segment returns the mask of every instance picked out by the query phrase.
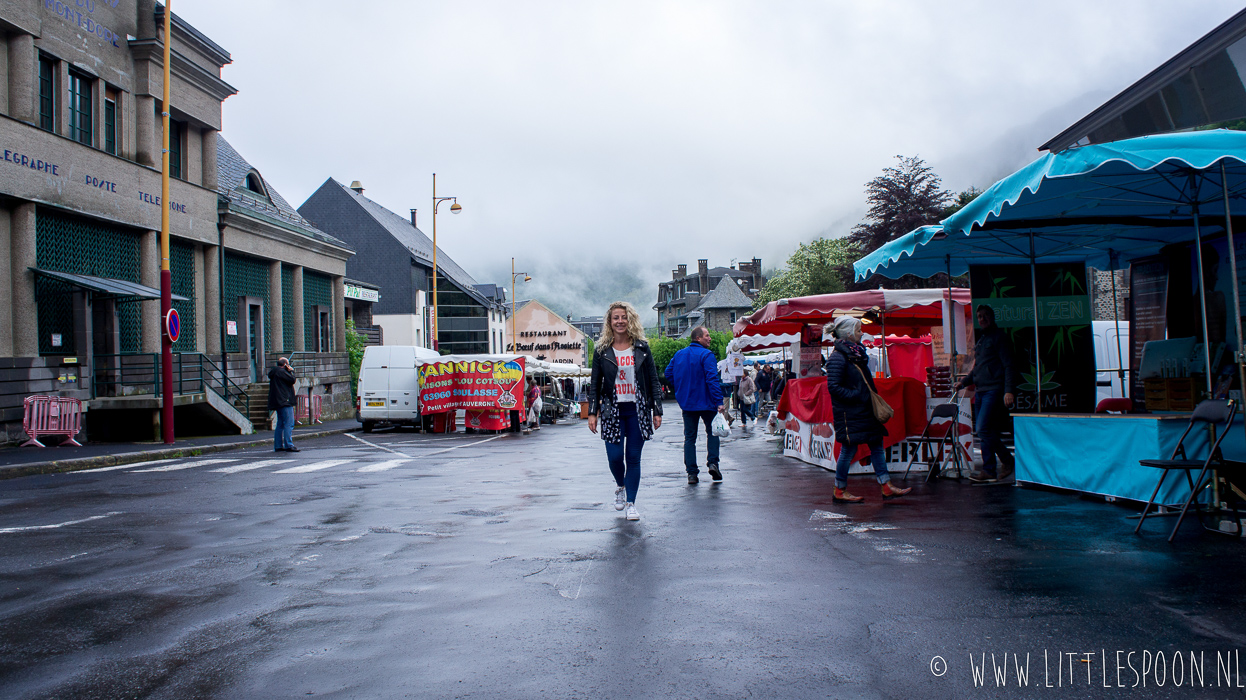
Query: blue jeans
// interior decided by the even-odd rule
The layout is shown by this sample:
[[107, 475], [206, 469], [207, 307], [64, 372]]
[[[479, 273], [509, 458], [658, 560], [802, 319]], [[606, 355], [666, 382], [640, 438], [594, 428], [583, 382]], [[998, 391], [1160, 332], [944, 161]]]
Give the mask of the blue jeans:
[[634, 402], [623, 402], [618, 404], [620, 427], [623, 439], [618, 443], [607, 442], [605, 446], [610, 469], [617, 485], [625, 488], [627, 501], [635, 504], [641, 473], [640, 462], [644, 441], [641, 435], [637, 410]]
[[750, 404], [740, 401], [740, 409], [742, 418], [755, 420], [757, 416], [757, 408], [758, 402], [756, 399], [757, 394], [754, 394], [755, 399], [753, 403]]
[[[837, 488], [844, 489], [847, 485], [847, 479], [850, 467], [859, 445], [853, 444], [840, 444], [841, 449], [837, 460], [835, 481]], [[871, 461], [879, 484], [885, 484], [889, 482], [890, 478], [886, 465], [885, 452], [882, 446], [882, 438], [877, 439], [868, 443]]]
[[274, 450], [276, 451], [294, 447], [292, 440], [292, 433], [294, 425], [294, 406], [276, 408], [277, 419], [274, 431]]
[[697, 475], [699, 471], [696, 458], [696, 445], [698, 424], [703, 422], [707, 436], [707, 445], [708, 449], [707, 464], [717, 465], [719, 461], [719, 450], [720, 438], [712, 434], [712, 422], [717, 414], [717, 410], [707, 410], [703, 411], [682, 411], [684, 427], [684, 458], [686, 470], [690, 475]]
[[975, 421], [975, 431], [978, 435], [983, 462], [983, 470], [992, 475], [997, 475], [997, 465], [996, 454], [1006, 466], [1013, 467], [1014, 459], [1002, 442], [1000, 434], [1000, 424], [1003, 419], [1003, 391], [998, 389], [986, 390], [978, 389], [975, 395], [976, 412]]

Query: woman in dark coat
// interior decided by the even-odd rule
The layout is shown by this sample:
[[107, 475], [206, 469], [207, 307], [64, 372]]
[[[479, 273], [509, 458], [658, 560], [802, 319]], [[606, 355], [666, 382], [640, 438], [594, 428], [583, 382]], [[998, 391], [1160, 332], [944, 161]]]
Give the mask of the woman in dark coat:
[[911, 489], [892, 487], [882, 444], [888, 430], [873, 414], [871, 391], [876, 389], [869, 371], [866, 350], [860, 341], [862, 336], [861, 320], [850, 317], [841, 317], [832, 324], [832, 333], [835, 340], [834, 350], [826, 364], [827, 388], [832, 400], [834, 428], [837, 442], [841, 445], [836, 468], [836, 486], [833, 497], [836, 502], [860, 503], [864, 498], [847, 493], [847, 478], [852, 461], [860, 445], [868, 445], [873, 466], [885, 500], [908, 494]]
[[626, 519], [634, 521], [640, 518], [635, 502], [640, 479], [640, 461], [643, 444], [662, 423], [662, 391], [653, 357], [636, 310], [628, 302], [615, 302], [608, 309], [602, 334], [593, 360], [589, 390], [588, 424], [591, 431], [597, 434], [600, 417], [601, 437], [605, 442], [609, 467], [616, 483], [615, 510], [626, 510]]

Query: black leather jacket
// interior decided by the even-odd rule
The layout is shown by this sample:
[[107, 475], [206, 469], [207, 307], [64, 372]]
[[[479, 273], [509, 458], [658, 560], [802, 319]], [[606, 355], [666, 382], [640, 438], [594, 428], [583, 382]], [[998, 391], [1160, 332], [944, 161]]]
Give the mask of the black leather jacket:
[[[592, 365], [590, 382], [588, 390], [589, 415], [599, 415], [602, 401], [614, 399], [614, 385], [618, 372], [618, 366], [613, 346], [607, 345], [604, 351], [596, 353]], [[662, 392], [651, 350], [646, 341], [635, 341], [633, 346], [636, 372], [637, 392], [644, 392], [647, 406], [651, 406], [655, 415], [662, 415]]]

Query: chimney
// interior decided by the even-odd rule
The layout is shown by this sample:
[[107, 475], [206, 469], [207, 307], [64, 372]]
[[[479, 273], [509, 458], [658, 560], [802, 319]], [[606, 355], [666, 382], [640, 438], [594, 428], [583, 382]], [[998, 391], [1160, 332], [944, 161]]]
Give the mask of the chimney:
[[360, 181], [356, 180], [351, 182], [350, 189], [351, 189], [360, 194], [363, 194], [364, 189]]
[[679, 277], [683, 277], [687, 275], [687, 264], [679, 264], [678, 267], [678, 271]]
[[418, 228], [417, 221], [417, 209], [412, 208], [410, 211], [410, 218], [412, 226]]
[[708, 259], [698, 259], [698, 274], [701, 276], [706, 276], [708, 272]]
[[680, 276], [678, 270], [673, 270], [672, 273], [672, 280], [674, 281], [678, 280]]

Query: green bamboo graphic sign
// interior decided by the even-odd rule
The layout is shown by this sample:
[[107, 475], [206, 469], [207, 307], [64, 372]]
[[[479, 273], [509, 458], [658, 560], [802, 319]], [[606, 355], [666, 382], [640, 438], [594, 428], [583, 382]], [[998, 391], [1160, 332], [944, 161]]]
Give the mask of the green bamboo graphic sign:
[[[974, 308], [984, 304], [994, 309], [997, 324], [1009, 337], [1018, 374], [1016, 411], [1070, 413], [1093, 411], [1095, 395], [1095, 362], [1091, 324], [1093, 316], [1086, 285], [1086, 269], [1082, 264], [1038, 264], [1035, 269], [1037, 300], [1032, 296], [1031, 271], [1029, 265], [987, 265], [969, 267]], [[1042, 394], [1041, 407], [1038, 396], [1040, 364]], [[1037, 316], [1038, 344], [1036, 349], [1034, 327]]]

